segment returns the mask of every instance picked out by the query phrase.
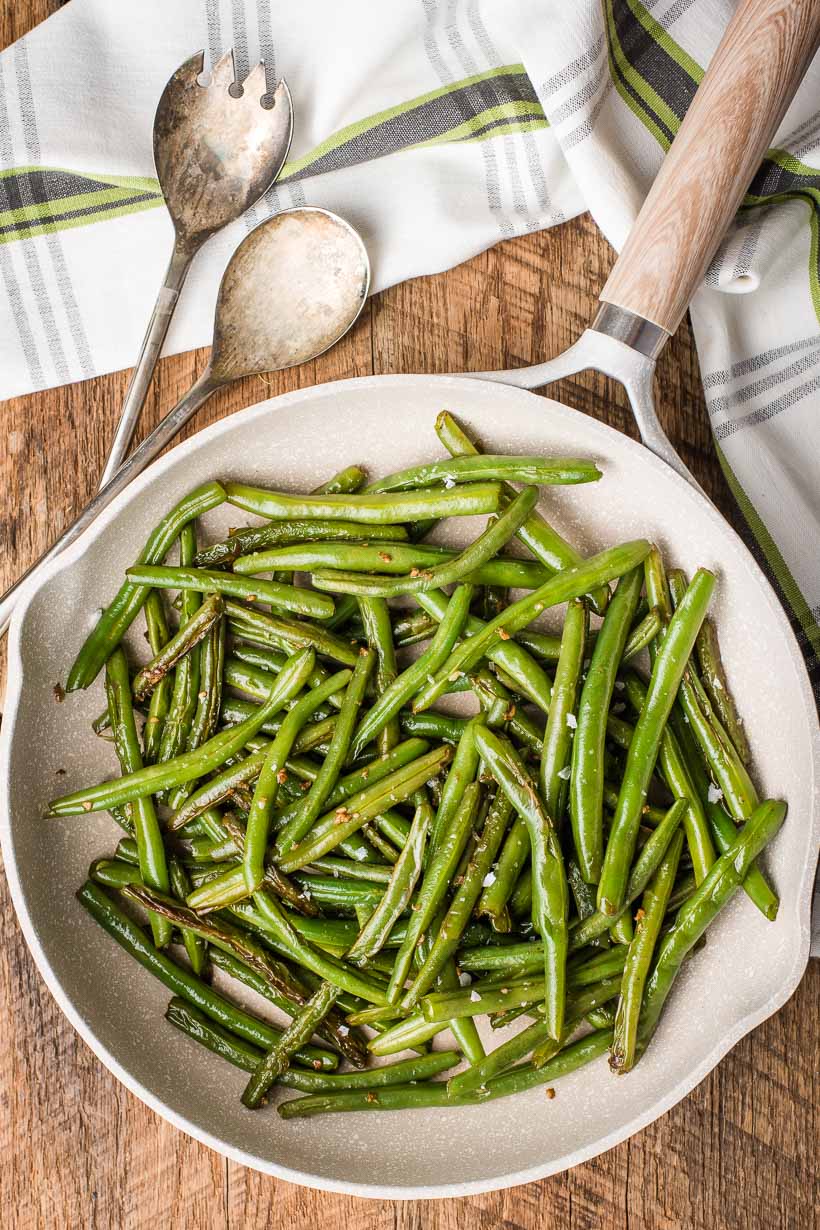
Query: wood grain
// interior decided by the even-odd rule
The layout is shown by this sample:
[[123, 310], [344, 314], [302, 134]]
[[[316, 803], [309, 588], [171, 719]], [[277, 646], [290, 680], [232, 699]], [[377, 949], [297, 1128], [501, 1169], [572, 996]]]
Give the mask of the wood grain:
[[[473, 1198], [424, 1203], [368, 1202], [301, 1189], [231, 1164], [165, 1124], [118, 1084], [69, 1027], [40, 979], [19, 931], [4, 880], [0, 879], [0, 1225], [5, 1230], [156, 1230], [238, 1230], [247, 1226], [294, 1230], [542, 1230], [618, 1230], [622, 1227], [705, 1230], [809, 1230], [817, 1181], [818, 1100], [816, 1066], [820, 1012], [820, 967], [816, 962], [784, 1010], [740, 1043], [693, 1093], [657, 1123], [603, 1156], [564, 1175], [514, 1190]], [[612, 265], [612, 252], [587, 217], [555, 230], [503, 244], [444, 275], [407, 283], [374, 298], [352, 333], [327, 356], [291, 372], [246, 381], [214, 397], [189, 431], [269, 395], [309, 384], [373, 372], [474, 370], [540, 361], [569, 343], [592, 315], [596, 294]], [[6, 495], [0, 527], [0, 583], [7, 584], [38, 554], [92, 493], [125, 389], [127, 372], [2, 404], [0, 475]], [[737, 517], [714, 458], [689, 329], [684, 325], [659, 364], [657, 392], [664, 426], [689, 467], [730, 519]], [[615, 383], [586, 372], [550, 389], [551, 394], [635, 436], [624, 395]], [[163, 361], [143, 418], [147, 432], [204, 367], [204, 351]], [[0, 4], [0, 46], [58, 7], [52, 0]]]
[[649, 319], [669, 333], [675, 332], [771, 141], [820, 41], [820, 4], [815, 0], [741, 0], [692, 102], [600, 298]]

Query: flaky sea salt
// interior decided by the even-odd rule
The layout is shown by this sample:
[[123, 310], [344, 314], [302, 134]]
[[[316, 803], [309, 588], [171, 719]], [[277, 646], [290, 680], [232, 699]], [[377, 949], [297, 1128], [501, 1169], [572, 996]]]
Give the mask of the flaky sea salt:
[[722, 800], [724, 796], [723, 791], [712, 783], [710, 783], [708, 788], [707, 795], [708, 802], [713, 804]]
[[575, 715], [571, 713], [566, 713], [566, 721], [567, 727], [573, 730], [577, 728], [577, 719]]
[[456, 485], [455, 479], [448, 475], [444, 479], [443, 481], [445, 488], [450, 489], [454, 488]]
[[480, 994], [476, 990], [472, 990], [469, 997], [471, 1002], [475, 1003], [480, 1002], [481, 998]]
[[571, 775], [571, 767], [568, 765], [562, 768], [557, 774], [558, 778], [564, 780], [568, 780]]
[[470, 974], [464, 971], [461, 971], [458, 976], [459, 985], [463, 988], [470, 986], [472, 982], [472, 978]]
[[337, 1025], [337, 1031], [340, 1036], [346, 1036], [350, 1033], [349, 1027], [343, 1024]]
[[482, 882], [483, 887], [489, 887], [496, 882], [496, 876], [494, 872], [490, 871], [485, 876]]

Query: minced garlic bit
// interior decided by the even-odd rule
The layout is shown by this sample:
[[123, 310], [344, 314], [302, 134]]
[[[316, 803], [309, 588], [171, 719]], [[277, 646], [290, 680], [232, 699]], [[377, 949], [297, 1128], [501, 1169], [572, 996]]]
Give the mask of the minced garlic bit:
[[499, 638], [504, 641], [508, 641], [510, 638], [510, 634], [503, 628], [498, 628], [498, 634]]
[[545, 1095], [548, 1100], [554, 1099], [556, 1095], [554, 1087], [547, 1087], [545, 1091]]
[[287, 770], [283, 767], [278, 770], [277, 775], [277, 780], [280, 785], [286, 783], [288, 779], [288, 774]]

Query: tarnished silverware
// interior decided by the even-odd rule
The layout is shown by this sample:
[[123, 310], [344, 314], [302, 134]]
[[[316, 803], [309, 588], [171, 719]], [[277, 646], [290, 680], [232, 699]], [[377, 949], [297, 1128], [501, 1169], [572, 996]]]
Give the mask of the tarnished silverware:
[[279, 370], [309, 361], [327, 350], [351, 328], [365, 303], [370, 279], [369, 260], [359, 234], [342, 219], [323, 209], [305, 207], [280, 213], [254, 229], [235, 252], [223, 276], [217, 302], [212, 350], [207, 368], [173, 410], [155, 428], [50, 549], [6, 593], [0, 602], [0, 635], [7, 628], [20, 587], [41, 566], [75, 540], [137, 475], [160, 453], [198, 409], [219, 388], [245, 376]]
[[180, 66], [166, 84], [154, 120], [153, 147], [156, 172], [174, 227], [175, 238], [172, 256], [132, 375], [101, 480], [103, 487], [120, 467], [126, 455], [191, 261], [206, 240], [257, 202], [279, 174], [289, 151], [293, 126], [291, 97], [285, 80], [280, 81], [273, 95], [267, 95], [264, 64], [258, 64], [240, 86], [235, 83], [233, 51], [229, 51], [214, 65], [208, 85], [200, 85], [205, 53], [199, 52]]

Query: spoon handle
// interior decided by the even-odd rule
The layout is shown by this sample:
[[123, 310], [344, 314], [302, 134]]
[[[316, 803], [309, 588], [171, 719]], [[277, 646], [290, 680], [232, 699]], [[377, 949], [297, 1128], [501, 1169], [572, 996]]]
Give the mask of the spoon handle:
[[59, 538], [6, 592], [0, 600], [0, 637], [7, 630], [22, 585], [40, 571], [41, 567], [75, 541], [125, 488], [163, 449], [176, 435], [210, 395], [225, 382], [214, 376], [209, 366], [180, 401], [147, 437], [72, 523], [65, 529]]
[[193, 256], [190, 246], [185, 249], [176, 237], [171, 259], [156, 301], [128, 387], [114, 437], [109, 450], [99, 487], [105, 487], [121, 467], [129, 448], [178, 299]]

